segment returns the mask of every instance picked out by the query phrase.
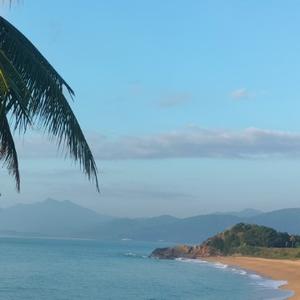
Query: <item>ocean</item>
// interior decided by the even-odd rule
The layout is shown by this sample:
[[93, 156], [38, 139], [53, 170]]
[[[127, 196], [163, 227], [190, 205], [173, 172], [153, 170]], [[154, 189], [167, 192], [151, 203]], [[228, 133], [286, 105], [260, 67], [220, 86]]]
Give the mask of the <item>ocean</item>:
[[172, 261], [152, 259], [147, 257], [155, 247], [166, 246], [162, 243], [150, 243], [129, 241], [105, 242], [90, 240], [36, 239], [29, 238], [0, 238], [0, 300], [92, 300], [105, 299], [140, 300], [166, 300], [170, 299], [205, 300], [275, 300], [286, 299], [291, 293], [277, 289], [281, 282], [273, 281], [251, 273], [224, 265], [191, 260], [176, 260]]

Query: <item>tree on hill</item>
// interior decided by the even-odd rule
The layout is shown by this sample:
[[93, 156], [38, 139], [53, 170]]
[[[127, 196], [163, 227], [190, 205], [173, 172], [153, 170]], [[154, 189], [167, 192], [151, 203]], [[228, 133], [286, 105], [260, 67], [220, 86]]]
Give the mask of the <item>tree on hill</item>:
[[300, 236], [292, 236], [287, 233], [278, 232], [275, 230], [269, 227], [250, 224], [239, 223], [230, 229], [223, 232], [209, 239], [204, 243], [225, 253], [233, 252], [237, 249], [241, 247], [255, 247], [278, 248], [291, 248], [295, 246], [296, 242], [300, 241]]
[[293, 248], [295, 245], [296, 239], [294, 235], [291, 235], [290, 237], [291, 247]]

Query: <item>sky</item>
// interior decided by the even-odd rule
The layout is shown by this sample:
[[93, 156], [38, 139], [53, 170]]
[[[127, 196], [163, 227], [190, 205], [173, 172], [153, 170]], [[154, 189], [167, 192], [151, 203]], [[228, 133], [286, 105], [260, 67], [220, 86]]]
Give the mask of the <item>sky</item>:
[[21, 180], [21, 194], [16, 193], [13, 180], [4, 168], [0, 170], [1, 182], [0, 207], [45, 200], [49, 197], [59, 200], [70, 200], [104, 214], [131, 217], [170, 214], [181, 217], [218, 211], [238, 210], [250, 207], [267, 211], [287, 207], [300, 207], [300, 2], [295, 0], [283, 1], [270, 0], [236, 1], [160, 0], [142, 1], [137, 0], [85, 1], [58, 0], [46, 1], [22, 0], [10, 8], [2, 7], [2, 14], [29, 38], [75, 90], [76, 96], [72, 107], [84, 131], [95, 156], [99, 170], [100, 194], [73, 163], [56, 150], [55, 144], [51, 143], [36, 130], [16, 139], [20, 158]]

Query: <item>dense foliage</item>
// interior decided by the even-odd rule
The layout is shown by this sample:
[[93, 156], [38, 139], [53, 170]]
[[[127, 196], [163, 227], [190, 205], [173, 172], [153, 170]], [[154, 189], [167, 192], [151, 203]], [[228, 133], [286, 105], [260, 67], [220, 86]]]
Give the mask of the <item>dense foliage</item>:
[[209, 246], [213, 248], [218, 249], [221, 253], [226, 254], [240, 253], [243, 254], [251, 254], [259, 248], [292, 248], [297, 247], [300, 243], [300, 236], [294, 236], [287, 233], [278, 232], [271, 228], [263, 226], [249, 224], [239, 223], [230, 229], [223, 232], [209, 239], [206, 243]]

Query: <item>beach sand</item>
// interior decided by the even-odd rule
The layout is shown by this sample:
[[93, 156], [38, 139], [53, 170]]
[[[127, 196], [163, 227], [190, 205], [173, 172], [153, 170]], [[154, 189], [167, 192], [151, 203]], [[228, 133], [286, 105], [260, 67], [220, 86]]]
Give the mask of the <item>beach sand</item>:
[[243, 257], [233, 256], [231, 257], [212, 257], [204, 260], [218, 262], [229, 265], [233, 266], [237, 266], [241, 268], [249, 270], [267, 277], [271, 278], [275, 280], [283, 280], [289, 283], [281, 288], [289, 290], [294, 292], [294, 296], [293, 296], [288, 299], [300, 300], [300, 260], [290, 260], [268, 259], [249, 257]]

